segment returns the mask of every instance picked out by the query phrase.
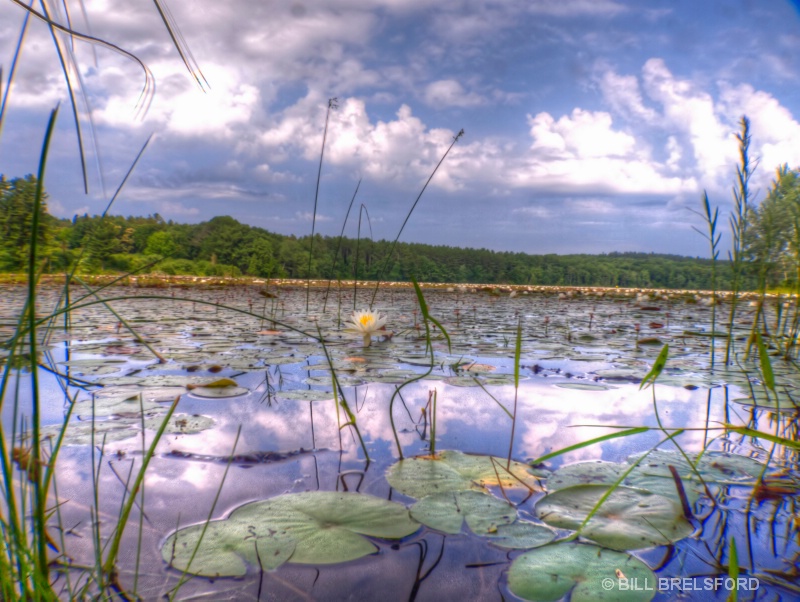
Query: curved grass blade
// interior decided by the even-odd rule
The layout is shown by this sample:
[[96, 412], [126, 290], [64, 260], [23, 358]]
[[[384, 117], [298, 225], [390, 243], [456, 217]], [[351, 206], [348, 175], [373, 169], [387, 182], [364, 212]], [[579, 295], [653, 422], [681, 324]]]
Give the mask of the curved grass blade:
[[374, 304], [380, 283], [384, 275], [389, 264], [391, 263], [394, 250], [405, 227], [420, 199], [439, 168], [455, 144], [464, 134], [464, 130], [462, 129], [453, 137], [453, 141], [447, 149], [433, 170], [411, 207], [397, 235], [390, 248], [383, 265], [378, 273], [376, 287], [373, 293], [370, 303], [370, 309]]
[[655, 361], [650, 371], [646, 374], [641, 383], [639, 389], [640, 390], [646, 387], [647, 383], [655, 384], [656, 379], [660, 376], [666, 364], [668, 357], [669, 349], [669, 345], [665, 344]]

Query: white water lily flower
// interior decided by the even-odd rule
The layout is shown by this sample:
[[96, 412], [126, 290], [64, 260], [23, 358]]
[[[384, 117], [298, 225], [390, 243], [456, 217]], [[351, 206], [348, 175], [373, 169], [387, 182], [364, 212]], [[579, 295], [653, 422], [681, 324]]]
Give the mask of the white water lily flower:
[[347, 330], [351, 332], [355, 332], [363, 336], [364, 346], [369, 346], [371, 342], [371, 336], [383, 327], [386, 322], [386, 318], [381, 316], [379, 313], [371, 310], [362, 310], [360, 311], [354, 311], [351, 317]]

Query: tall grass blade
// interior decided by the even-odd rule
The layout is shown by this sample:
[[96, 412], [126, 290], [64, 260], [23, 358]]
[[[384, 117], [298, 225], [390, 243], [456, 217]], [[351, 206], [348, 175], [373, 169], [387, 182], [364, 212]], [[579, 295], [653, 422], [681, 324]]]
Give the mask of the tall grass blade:
[[[735, 538], [731, 535], [729, 539], [730, 548], [729, 557], [728, 576], [735, 584], [739, 576], [739, 564], [737, 547]], [[727, 598], [727, 602], [737, 602], [738, 598], [738, 594], [737, 587], [731, 587]]]
[[669, 351], [669, 345], [665, 344], [655, 361], [651, 369], [641, 381], [639, 390], [641, 390], [647, 386], [649, 382], [654, 385], [656, 380], [660, 376], [667, 362]]
[[312, 218], [312, 228], [309, 246], [309, 255], [308, 266], [306, 276], [307, 280], [306, 301], [306, 312], [309, 312], [310, 285], [312, 261], [313, 259], [313, 248], [318, 201], [319, 192], [324, 154], [330, 114], [331, 110], [337, 108], [338, 99], [334, 97], [329, 99], [327, 108], [321, 148], [319, 164], [315, 190], [314, 204]]
[[360, 177], [354, 192], [349, 205], [342, 225], [342, 229], [339, 236], [336, 249], [333, 260], [331, 278], [329, 279], [323, 304], [323, 313], [325, 312], [332, 281], [336, 278], [336, 270], [342, 243], [344, 232], [350, 213], [358, 192], [362, 180]]
[[770, 359], [768, 355], [766, 347], [761, 336], [760, 332], [756, 329], [754, 333], [758, 350], [760, 366], [765, 385], [775, 393], [775, 378]]
[[[20, 35], [17, 42], [11, 62], [5, 87], [0, 92], [0, 134], [2, 134], [3, 126], [8, 98], [18, 63], [21, 50], [28, 28], [30, 13], [26, 12], [20, 31]], [[2, 81], [3, 77], [2, 70], [0, 70], [0, 88], [2, 88]], [[31, 8], [35, 0], [31, 0], [30, 6]]]
[[34, 503], [34, 537], [37, 553], [38, 573], [43, 581], [48, 581], [49, 567], [47, 558], [46, 521], [46, 504], [47, 498], [43, 489], [42, 471], [38, 469], [42, 464], [41, 457], [40, 429], [41, 423], [38, 377], [36, 312], [37, 252], [39, 224], [42, 217], [41, 207], [44, 194], [43, 185], [49, 149], [58, 114], [57, 106], [50, 115], [41, 152], [32, 221], [28, 270], [28, 291], [27, 302], [29, 345], [31, 378], [32, 432], [32, 461], [37, 468], [33, 485]]
[[174, 45], [178, 52], [186, 68], [192, 76], [202, 91], [207, 91], [210, 87], [206, 79], [194, 58], [178, 26], [167, 5], [165, 0], [153, 0], [158, 13], [161, 18]]
[[413, 212], [426, 189], [441, 165], [455, 144], [465, 134], [462, 128], [454, 137], [452, 142], [434, 168], [411, 207], [404, 220], [386, 256], [386, 258], [378, 274], [376, 286], [370, 302], [370, 309], [373, 306], [380, 284], [393, 257], [394, 250], [405, 227]]

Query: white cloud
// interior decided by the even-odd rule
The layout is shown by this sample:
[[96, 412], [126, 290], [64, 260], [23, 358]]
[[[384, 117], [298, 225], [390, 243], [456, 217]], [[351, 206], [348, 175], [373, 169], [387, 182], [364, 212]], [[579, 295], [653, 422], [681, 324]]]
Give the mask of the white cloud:
[[792, 167], [800, 166], [800, 149], [797, 142], [800, 138], [800, 124], [785, 107], [780, 104], [773, 96], [765, 92], [756, 90], [751, 85], [743, 84], [734, 87], [724, 83], [721, 86], [720, 102], [721, 110], [730, 115], [746, 115], [751, 123], [751, 132], [763, 175], [773, 176], [772, 170], [785, 163]]
[[434, 81], [425, 88], [424, 99], [426, 103], [437, 108], [448, 107], [452, 106], [465, 107], [482, 105], [486, 102], [481, 96], [473, 92], [467, 92], [460, 83], [452, 79]]
[[553, 214], [551, 210], [546, 207], [540, 206], [527, 206], [518, 208], [512, 210], [512, 214], [519, 215], [526, 217], [540, 219], [545, 219], [551, 217]]
[[534, 140], [531, 149], [537, 153], [586, 158], [591, 157], [628, 156], [637, 144], [633, 136], [613, 129], [611, 116], [603, 111], [595, 113], [577, 108], [572, 111], [571, 116], [563, 116], [557, 121], [548, 113], [540, 113], [528, 120], [531, 127], [530, 133]]
[[734, 134], [739, 131], [738, 121], [743, 114], [751, 120], [751, 158], [761, 164], [753, 182], [757, 186], [766, 185], [773, 169], [784, 163], [794, 166], [800, 165], [800, 149], [796, 143], [800, 136], [800, 124], [775, 97], [748, 84], [732, 84], [726, 81], [717, 82], [718, 97], [691, 80], [678, 78], [669, 70], [663, 59], [651, 58], [643, 66], [641, 80], [646, 96], [658, 105], [658, 109], [645, 106], [637, 77], [619, 75], [608, 69], [597, 78], [604, 97], [615, 112], [629, 122], [643, 127], [645, 136], [661, 130], [669, 133], [664, 147], [665, 163], [671, 173], [694, 174], [704, 188], [726, 189], [732, 184], [738, 159], [738, 143]]
[[568, 116], [562, 116], [557, 120], [548, 113], [540, 113], [533, 117], [529, 116], [530, 134], [533, 139], [529, 156], [525, 159], [524, 166], [513, 171], [512, 182], [518, 186], [546, 188], [563, 192], [580, 192], [673, 194], [680, 191], [693, 190], [696, 186], [694, 181], [663, 175], [664, 166], [651, 159], [648, 147], [626, 132], [614, 130], [610, 114], [603, 112], [591, 112], [577, 108]]
[[[401, 105], [394, 120], [372, 122], [367, 113], [365, 102], [357, 98], [346, 98], [341, 100], [339, 108], [331, 112], [325, 158], [329, 164], [352, 168], [356, 172], [380, 181], [393, 180], [416, 183], [431, 171], [452, 140], [454, 133], [448, 130], [428, 128], [412, 111], [408, 105]], [[288, 153], [292, 147], [300, 147], [306, 160], [317, 160], [320, 152], [325, 109], [318, 98], [306, 97], [285, 111], [275, 125], [260, 136], [260, 141], [265, 148]], [[437, 177], [437, 185], [443, 185], [447, 178]]]
[[610, 70], [605, 70], [598, 79], [599, 86], [606, 100], [617, 113], [621, 114], [630, 115], [649, 123], [655, 121], [657, 117], [656, 111], [644, 105], [638, 79], [632, 75], [627, 76], [619, 75]]
[[549, 0], [533, 0], [528, 3], [528, 9], [531, 13], [557, 16], [561, 17], [583, 15], [614, 15], [627, 10], [622, 4], [608, 0], [560, 0], [556, 2]]
[[[314, 219], [314, 214], [311, 212], [301, 212], [299, 211], [295, 213], [295, 219], [302, 222], [306, 222], [311, 223]], [[317, 213], [316, 218], [316, 222], [329, 222], [333, 220], [332, 217]]]
[[731, 144], [731, 130], [720, 121], [712, 96], [708, 92], [697, 89], [691, 81], [678, 79], [673, 76], [662, 59], [654, 58], [647, 61], [643, 68], [643, 79], [646, 92], [653, 99], [661, 103], [665, 119], [669, 127], [677, 129], [687, 135], [691, 144], [699, 172], [712, 179], [716, 179], [727, 174], [736, 155], [735, 145]]

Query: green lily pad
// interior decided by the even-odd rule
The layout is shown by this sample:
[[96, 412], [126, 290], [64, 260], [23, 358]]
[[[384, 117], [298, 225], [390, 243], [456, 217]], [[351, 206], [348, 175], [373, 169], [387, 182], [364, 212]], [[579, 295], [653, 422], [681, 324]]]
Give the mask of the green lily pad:
[[498, 525], [496, 532], [484, 535], [489, 542], [500, 547], [512, 549], [528, 549], [541, 546], [551, 542], [555, 537], [555, 532], [548, 527], [528, 521], [518, 520], [510, 524]]
[[[309, 377], [303, 380], [304, 385], [305, 384], [316, 386], [332, 386], [332, 376], [327, 375], [325, 376], [315, 376]], [[337, 374], [337, 379], [340, 386], [358, 386], [365, 383], [362, 378], [350, 375], [343, 375]]]
[[600, 391], [616, 389], [618, 387], [603, 384], [575, 382], [568, 382], [564, 383], [558, 383], [556, 386], [560, 388], [585, 391]]
[[262, 358], [264, 363], [269, 366], [292, 364], [300, 363], [306, 361], [307, 357], [305, 356], [268, 356], [263, 358]]
[[[215, 422], [212, 418], [200, 415], [172, 414], [164, 432], [174, 434], [188, 434], [197, 433], [213, 427]], [[163, 422], [163, 417], [156, 416], [147, 419], [144, 423], [145, 427], [152, 430], [158, 430]]]
[[500, 525], [513, 523], [516, 519], [516, 509], [505, 501], [493, 496], [477, 491], [454, 491], [431, 495], [422, 499], [410, 508], [411, 516], [422, 524], [446, 533], [456, 534], [461, 532], [464, 520], [473, 532], [482, 535], [495, 532]]
[[293, 390], [291, 391], [281, 391], [275, 394], [278, 398], [289, 400], [310, 401], [322, 401], [334, 399], [334, 393], [331, 391], [307, 390]]
[[217, 399], [236, 397], [248, 394], [249, 390], [243, 387], [236, 386], [214, 387], [208, 387], [201, 386], [193, 388], [189, 395], [202, 398]]
[[[69, 422], [63, 441], [64, 445], [90, 445], [92, 441], [92, 433], [94, 430], [94, 445], [99, 445], [104, 441], [108, 443], [127, 439], [136, 435], [140, 432], [138, 428], [141, 423], [136, 419], [115, 419], [117, 420], [97, 421], [93, 422], [89, 421]], [[49, 425], [42, 428], [41, 433], [42, 438], [48, 437], [57, 438], [64, 425]]]
[[363, 494], [330, 492], [306, 492], [284, 495], [264, 501], [251, 503], [234, 510], [228, 518], [210, 522], [191, 566], [189, 560], [204, 528], [203, 524], [187, 527], [172, 534], [162, 547], [162, 557], [176, 569], [194, 574], [212, 577], [245, 575], [248, 565], [261, 567], [272, 570], [286, 561], [305, 564], [329, 564], [349, 561], [375, 552], [377, 547], [361, 535], [391, 539], [399, 539], [414, 533], [419, 527], [402, 505]]
[[[119, 376], [115, 377], [109, 377], [98, 380], [98, 383], [104, 386], [122, 386], [143, 384], [146, 379], [142, 377], [132, 376]], [[99, 374], [99, 372], [95, 372], [95, 374]]]
[[[749, 457], [723, 452], [705, 452], [697, 462], [698, 453], [687, 453], [688, 457], [692, 462], [696, 462], [696, 471], [700, 473], [704, 481], [711, 483], [737, 483], [746, 484], [751, 483], [761, 475], [764, 469], [764, 465]], [[648, 455], [638, 466], [642, 475], [655, 476], [671, 476], [670, 465], [675, 467], [682, 480], [689, 481], [699, 481], [696, 472], [689, 465], [684, 457], [677, 452], [656, 450]], [[635, 462], [641, 455], [637, 454], [628, 458], [628, 462]]]
[[529, 487], [539, 489], [539, 476], [546, 474], [542, 471], [537, 471], [522, 463], [512, 461], [508, 471], [505, 470], [507, 459], [465, 454], [457, 451], [448, 450], [440, 453], [436, 457], [424, 456], [404, 459], [393, 465], [387, 473], [387, 479], [390, 485], [402, 494], [418, 499], [438, 493], [462, 491], [485, 491], [488, 486], [501, 485], [506, 488], [522, 487], [522, 482]]
[[126, 360], [101, 358], [97, 358], [93, 359], [81, 359], [58, 362], [59, 365], [71, 367], [81, 367], [89, 369], [97, 367], [104, 366], [111, 364], [122, 364], [126, 363]]
[[715, 332], [707, 331], [685, 330], [682, 333], [686, 336], [704, 337], [723, 338], [728, 338], [728, 333], [723, 331], [713, 331]]
[[[689, 536], [693, 531], [693, 527], [683, 515], [680, 504], [669, 498], [643, 490], [617, 486], [611, 493], [581, 532], [583, 536], [609, 548], [621, 550], [635, 549], [669, 544]], [[578, 485], [561, 489], [540, 499], [535, 506], [536, 516], [551, 526], [575, 530], [579, 527], [609, 489], [607, 485]]]
[[629, 382], [639, 382], [645, 375], [645, 373], [641, 371], [628, 369], [602, 369], [597, 371], [594, 373], [606, 380]]
[[[515, 559], [508, 572], [508, 589], [521, 598], [534, 602], [554, 602], [563, 598], [568, 594], [570, 602], [647, 602], [655, 596], [656, 576], [643, 562], [627, 554], [591, 545], [575, 543], [555, 543], [523, 554]], [[631, 583], [639, 584], [638, 588], [620, 589], [621, 575]]]
[[[631, 466], [626, 464], [598, 461], [587, 461], [563, 466], [548, 477], [546, 485], [549, 491], [554, 491], [577, 485], [599, 484], [606, 485], [613, 485]], [[677, 486], [671, 472], [667, 471], [657, 475], [646, 472], [641, 466], [636, 466], [621, 483], [625, 486], [646, 490], [672, 499], [680, 502]], [[689, 502], [693, 504], [705, 490], [699, 482], [683, 481], [683, 487]]]
[[755, 399], [751, 397], [734, 399], [733, 401], [744, 406], [756, 407], [759, 409], [768, 410], [774, 412], [783, 412], [792, 413], [800, 411], [800, 404], [784, 395], [778, 396], [771, 396], [768, 398], [762, 395], [757, 395]]
[[73, 415], [83, 418], [89, 418], [93, 415], [96, 417], [105, 417], [115, 415], [135, 415], [156, 413], [163, 410], [162, 406], [153, 401], [145, 399], [140, 399], [138, 393], [134, 394], [125, 398], [115, 397], [96, 397], [93, 404], [92, 400], [86, 400], [74, 403]]

